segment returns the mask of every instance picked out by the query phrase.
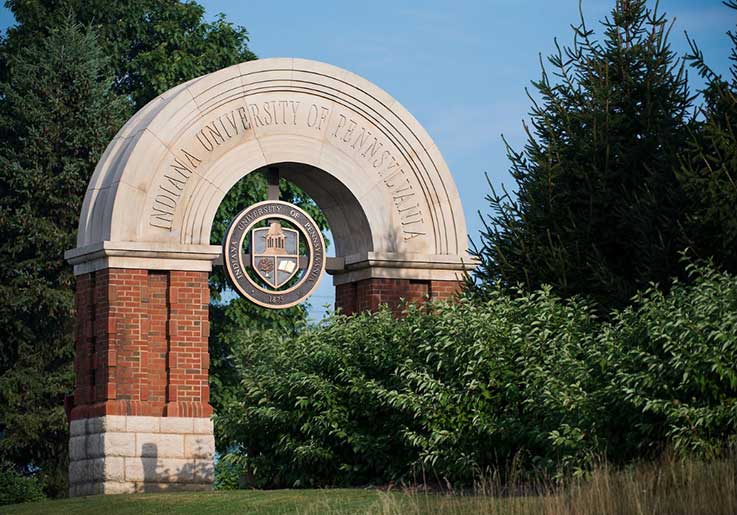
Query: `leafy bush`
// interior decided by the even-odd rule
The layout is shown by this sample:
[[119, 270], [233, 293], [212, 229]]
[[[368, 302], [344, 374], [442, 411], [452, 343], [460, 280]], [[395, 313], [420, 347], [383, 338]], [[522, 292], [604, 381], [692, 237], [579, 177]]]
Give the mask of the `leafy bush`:
[[718, 454], [737, 432], [737, 280], [707, 267], [691, 268], [692, 284], [674, 283], [668, 295], [653, 287], [638, 296], [633, 307], [614, 314], [610, 322], [599, 321], [591, 305], [579, 299], [560, 301], [547, 288], [530, 294], [494, 290], [484, 303], [465, 298], [457, 302], [410, 307], [399, 321], [388, 311], [347, 317], [338, 315], [317, 327], [287, 338], [272, 332], [244, 334], [232, 352], [242, 390], [226, 404], [216, 420], [220, 442], [231, 451], [224, 459], [247, 470], [249, 483], [261, 487], [362, 484], [406, 480], [469, 482], [488, 467], [506, 470], [514, 459], [523, 469], [560, 473], [586, 469], [596, 456], [618, 464], [658, 453], [667, 445], [682, 453]]
[[224, 458], [219, 456], [215, 459], [215, 473], [214, 488], [217, 490], [235, 490], [239, 488], [243, 482], [243, 478], [247, 472], [237, 459], [233, 459], [234, 455], [229, 455]]
[[34, 476], [25, 476], [20, 474], [7, 464], [0, 464], [0, 506], [4, 505], [43, 500], [45, 497], [41, 482]]
[[668, 296], [653, 287], [636, 297], [636, 306], [619, 314], [613, 326], [604, 328], [616, 372], [612, 394], [622, 397], [621, 402], [641, 412], [638, 431], [641, 447], [652, 446], [665, 442], [673, 445], [676, 451], [710, 457], [720, 453], [725, 445], [733, 446], [737, 441], [737, 277], [724, 273], [720, 274], [711, 268], [689, 266], [688, 270], [694, 280], [690, 286], [677, 282]]

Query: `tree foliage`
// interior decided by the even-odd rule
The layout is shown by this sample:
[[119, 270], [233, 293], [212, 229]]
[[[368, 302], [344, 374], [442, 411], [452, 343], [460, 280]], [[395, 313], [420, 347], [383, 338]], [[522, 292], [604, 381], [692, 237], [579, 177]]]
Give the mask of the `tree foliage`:
[[504, 473], [515, 460], [518, 473], [565, 474], [588, 469], [598, 457], [619, 464], [657, 455], [669, 446], [679, 453], [714, 456], [737, 442], [737, 277], [710, 268], [689, 266], [690, 284], [675, 281], [667, 295], [654, 287], [638, 295], [634, 306], [616, 312], [608, 323], [597, 317], [591, 304], [576, 298], [562, 301], [547, 288], [527, 294], [494, 287], [485, 303], [473, 299], [410, 308], [399, 321], [388, 310], [351, 317], [337, 316], [323, 325], [290, 337], [262, 330], [239, 335], [233, 345], [242, 392], [216, 414], [231, 452], [222, 458], [230, 475], [240, 467], [246, 485], [278, 487], [384, 484], [393, 481], [448, 481], [466, 485], [492, 468]]
[[108, 72], [107, 61], [93, 31], [67, 18], [45, 36], [22, 48], [7, 61], [8, 80], [0, 85], [0, 131], [4, 143], [0, 151], [0, 282], [2, 333], [0, 349], [0, 459], [14, 463], [22, 473], [39, 469], [50, 494], [63, 494], [66, 469], [67, 423], [63, 410], [64, 395], [71, 392], [73, 383], [72, 367], [73, 279], [71, 268], [63, 259], [63, 251], [73, 248], [82, 198], [96, 161], [125, 118], [125, 102], [112, 92], [112, 78]]
[[118, 0], [114, 2], [103, 0], [7, 0], [6, 4], [12, 11], [18, 24], [8, 30], [5, 52], [11, 55], [52, 29], [55, 20], [62, 19], [71, 14], [78, 22], [93, 27], [98, 34], [99, 42], [110, 62], [114, 76], [114, 90], [129, 100], [132, 114], [160, 93], [191, 79], [243, 61], [255, 59], [255, 55], [247, 48], [248, 34], [243, 27], [232, 26], [221, 14], [213, 23], [204, 20], [205, 8], [194, 1], [158, 0]]
[[557, 53], [549, 57], [540, 79], [533, 83], [536, 95], [532, 95], [531, 126], [525, 125], [528, 140], [522, 152], [507, 146], [517, 197], [492, 190], [488, 198], [491, 209], [475, 253], [482, 263], [478, 274], [483, 284], [523, 285], [530, 291], [548, 283], [561, 296], [584, 294], [596, 300], [603, 309], [626, 305], [635, 292], [652, 281], [667, 284], [670, 277], [679, 275], [678, 253], [685, 244], [678, 222], [684, 206], [683, 193], [675, 173], [678, 154], [689, 137], [687, 122], [692, 101], [682, 61], [676, 58], [668, 43], [669, 25], [665, 16], [647, 7], [645, 0], [618, 0], [610, 16], [602, 22], [603, 35], [600, 41], [583, 20], [574, 30], [573, 46], [563, 48], [556, 42]]

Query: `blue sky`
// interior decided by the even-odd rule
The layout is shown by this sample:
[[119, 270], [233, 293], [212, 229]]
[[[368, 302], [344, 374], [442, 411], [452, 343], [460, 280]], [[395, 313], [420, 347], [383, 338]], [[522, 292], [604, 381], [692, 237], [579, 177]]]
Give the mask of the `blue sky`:
[[[380, 86], [401, 102], [427, 130], [443, 154], [454, 177], [463, 203], [470, 236], [476, 238], [481, 225], [476, 211], [486, 211], [485, 195], [489, 192], [483, 175], [487, 172], [495, 184], [512, 186], [501, 134], [517, 149], [524, 143], [522, 122], [531, 106], [524, 89], [540, 74], [539, 54], [546, 56], [554, 50], [554, 37], [564, 44], [571, 42], [570, 26], [579, 20], [579, 0], [488, 0], [426, 1], [376, 0], [369, 2], [203, 0], [209, 18], [221, 12], [232, 22], [247, 28], [251, 37], [251, 49], [260, 57], [299, 57], [323, 61], [353, 71]], [[721, 73], [727, 72], [729, 45], [725, 32], [735, 28], [735, 13], [721, 5], [721, 0], [660, 0], [660, 9], [676, 19], [671, 38], [673, 48], [682, 53], [687, 49], [684, 29], [698, 42], [710, 64]], [[599, 30], [597, 22], [610, 12], [615, 0], [584, 0], [582, 8], [589, 27]], [[322, 304], [332, 303], [332, 282], [326, 277], [312, 300], [313, 316], [320, 316]], [[7, 27], [12, 19], [5, 8], [0, 14], [0, 26]], [[693, 86], [700, 85], [692, 71]]]

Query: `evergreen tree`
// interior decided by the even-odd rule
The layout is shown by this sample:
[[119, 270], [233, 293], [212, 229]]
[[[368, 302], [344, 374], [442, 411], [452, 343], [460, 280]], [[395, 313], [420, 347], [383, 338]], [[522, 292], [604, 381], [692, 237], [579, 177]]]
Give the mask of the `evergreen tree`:
[[[683, 157], [679, 178], [688, 198], [684, 223], [690, 249], [700, 258], [711, 259], [720, 267], [733, 273], [737, 273], [737, 35], [730, 31], [728, 35], [732, 44], [730, 59], [731, 65], [728, 79], [724, 79], [709, 67], [695, 42], [691, 41], [691, 53], [686, 57], [706, 81], [706, 88], [702, 91], [703, 103], [699, 109], [699, 116], [692, 122], [692, 138]], [[731, 0], [724, 5], [733, 10], [737, 10], [737, 2]]]
[[678, 223], [683, 207], [683, 195], [674, 172], [678, 153], [688, 138], [687, 117], [692, 102], [682, 61], [676, 58], [668, 43], [669, 26], [665, 17], [647, 6], [645, 0], [618, 0], [609, 17], [603, 21], [603, 39], [599, 42], [583, 20], [574, 30], [573, 46], [562, 48], [556, 42], [557, 52], [548, 59], [552, 74], [543, 66], [541, 79], [532, 83], [541, 100], [532, 99], [531, 127], [525, 125], [527, 144], [519, 153], [507, 145], [512, 175], [516, 183], [516, 198], [493, 190], [488, 197], [492, 213], [484, 219], [485, 225], [476, 254], [481, 261], [479, 276], [482, 294], [484, 284], [522, 284], [530, 290], [549, 283], [561, 297], [585, 293], [598, 301], [603, 311], [626, 304], [637, 289], [654, 280], [665, 285], [669, 277], [679, 274], [679, 251], [684, 247]]
[[22, 472], [40, 471], [49, 494], [65, 494], [67, 422], [63, 409], [64, 396], [73, 390], [73, 277], [71, 267], [63, 259], [63, 252], [75, 246], [76, 228], [83, 195], [97, 160], [125, 118], [126, 105], [112, 90], [112, 80], [105, 57], [93, 31], [66, 19], [47, 35], [15, 53], [7, 62], [8, 80], [0, 84], [0, 132], [4, 144], [0, 148], [0, 271], [0, 318], [2, 325], [0, 346], [0, 459], [14, 464]]

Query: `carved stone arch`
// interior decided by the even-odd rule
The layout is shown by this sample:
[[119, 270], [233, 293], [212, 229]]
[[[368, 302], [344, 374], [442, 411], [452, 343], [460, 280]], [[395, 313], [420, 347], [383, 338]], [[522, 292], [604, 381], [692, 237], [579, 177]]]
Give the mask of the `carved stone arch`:
[[313, 184], [339, 201], [341, 195], [308, 176], [321, 174], [335, 184], [345, 186], [357, 202], [369, 225], [370, 235], [362, 234], [365, 245], [348, 247], [355, 261], [370, 252], [392, 259], [416, 253], [418, 262], [458, 262], [466, 256], [466, 226], [458, 194], [445, 162], [427, 133], [398, 102], [376, 86], [350, 72], [322, 63], [297, 59], [267, 59], [243, 63], [185, 83], [161, 95], [138, 112], [114, 138], [100, 161], [86, 195], [79, 226], [78, 247], [70, 256], [76, 264], [88, 262], [87, 270], [95, 267], [88, 258], [106, 248], [107, 263], [116, 253], [130, 261], [140, 255], [147, 258], [164, 244], [170, 260], [179, 252], [180, 266], [201, 270], [191, 261], [209, 261], [219, 249], [209, 246], [211, 222], [224, 195], [243, 175], [277, 163], [295, 163], [306, 165], [300, 169], [292, 167], [291, 179], [304, 184], [309, 194]]
[[[277, 166], [282, 176], [303, 188], [326, 214], [335, 240], [336, 258], [331, 265], [338, 306], [349, 312], [375, 308], [384, 301], [395, 305], [400, 298], [445, 297], [457, 290], [468, 256], [466, 226], [458, 192], [443, 157], [421, 125], [391, 95], [357, 75], [320, 62], [284, 58], [245, 62], [184, 83], [159, 96], [133, 116], [110, 143], [91, 178], [80, 217], [77, 248], [66, 253], [77, 274], [77, 386], [69, 405], [72, 428], [71, 494], [140, 490], [165, 484], [210, 485], [212, 437], [207, 381], [208, 292], [207, 274], [221, 254], [220, 245], [210, 245], [212, 221], [224, 196], [244, 175]], [[103, 445], [99, 456], [90, 454], [94, 438], [130, 444], [119, 456]], [[181, 453], [174, 456], [148, 456], [152, 448], [168, 447], [175, 435], [181, 436]], [[165, 470], [187, 470], [188, 480], [160, 476], [157, 460], [166, 458]], [[91, 463], [100, 458], [123, 469], [120, 477]], [[148, 475], [140, 471], [142, 461], [153, 467]], [[194, 452], [194, 441], [205, 450]]]

